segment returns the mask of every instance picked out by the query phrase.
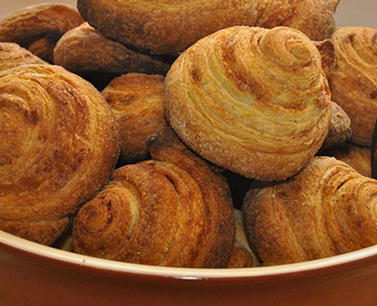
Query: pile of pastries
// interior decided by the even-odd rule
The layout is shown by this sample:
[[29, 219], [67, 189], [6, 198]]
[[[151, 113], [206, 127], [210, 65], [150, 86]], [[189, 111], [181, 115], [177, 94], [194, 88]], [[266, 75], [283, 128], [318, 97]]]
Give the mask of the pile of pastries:
[[135, 0], [129, 1], [77, 0], [77, 9], [61, 4], [44, 4], [27, 7], [0, 20], [0, 229], [32, 241], [92, 256], [126, 262], [175, 267], [236, 268], [293, 263], [337, 255], [377, 244], [377, 187], [376, 174], [377, 110], [377, 29], [356, 27], [335, 27], [334, 14], [339, 0], [260, 0], [238, 1], [223, 0], [197, 1]]

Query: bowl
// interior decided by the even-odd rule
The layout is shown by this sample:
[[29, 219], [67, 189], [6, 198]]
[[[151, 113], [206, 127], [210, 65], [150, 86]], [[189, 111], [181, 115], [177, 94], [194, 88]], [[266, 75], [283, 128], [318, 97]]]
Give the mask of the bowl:
[[301, 305], [375, 305], [377, 298], [376, 288], [377, 280], [377, 246], [325, 259], [295, 264], [266, 267], [235, 269], [196, 269], [159, 267], [124, 263], [84, 256], [37, 244], [0, 231], [0, 304], [4, 306], [25, 305], [51, 306], [66, 305], [165, 305]]
[[[372, 247], [333, 257], [295, 264], [266, 267], [235, 269], [197, 269], [161, 267], [124, 263], [90, 257], [72, 253], [34, 243], [0, 231], [0, 305], [5, 306], [39, 305], [37, 306], [82, 305], [98, 306], [107, 305], [231, 305], [376, 305], [377, 297], [377, 246]], [[355, 25], [377, 27], [375, 15], [377, 4], [372, 0], [355, 3], [351, 0], [342, 0], [338, 13], [338, 25]], [[7, 2], [0, 16], [25, 6], [42, 2], [37, 0], [19, 1]], [[74, 4], [76, 0], [51, 1]]]

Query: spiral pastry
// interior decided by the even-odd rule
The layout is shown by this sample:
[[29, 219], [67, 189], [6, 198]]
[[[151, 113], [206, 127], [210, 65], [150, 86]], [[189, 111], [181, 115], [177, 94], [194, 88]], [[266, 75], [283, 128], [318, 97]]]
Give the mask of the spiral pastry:
[[145, 141], [154, 134], [164, 128], [167, 124], [164, 117], [163, 102], [163, 84], [164, 78], [159, 75], [150, 75], [134, 73], [129, 73], [113, 80], [102, 92], [103, 95], [111, 108], [120, 128], [121, 138], [122, 146], [121, 144], [120, 163], [129, 163], [144, 160], [148, 158], [149, 152]]
[[155, 54], [176, 54], [186, 49], [200, 39], [223, 28], [240, 25], [272, 27], [286, 25], [301, 30], [313, 39], [320, 40], [330, 37], [334, 29], [334, 20], [333, 15], [339, 0], [243, 0], [192, 0], [188, 1], [148, 0], [111, 1], [107, 0], [77, 0], [78, 8], [84, 19], [106, 36], [128, 45], [132, 45], [142, 51], [148, 51]]
[[373, 130], [377, 115], [377, 29], [352, 27], [342, 27], [337, 30], [332, 37], [331, 41], [333, 45], [333, 49], [329, 48], [325, 48], [321, 51], [327, 52], [327, 58], [332, 58], [332, 61], [325, 66], [332, 94], [333, 100], [341, 106], [351, 119], [352, 137], [352, 142], [364, 146], [371, 146]]
[[376, 221], [377, 193], [377, 181], [361, 175], [348, 165], [333, 158], [327, 157], [316, 157], [311, 162], [300, 174], [283, 183], [258, 189], [251, 190], [244, 202], [245, 225], [247, 234], [251, 243], [256, 249], [261, 260], [267, 265], [282, 264], [305, 261], [337, 255], [377, 244], [377, 225]]
[[29, 6], [8, 16], [0, 22], [0, 42], [14, 42], [27, 49], [48, 62], [52, 63], [52, 56], [55, 45], [59, 38], [67, 31], [81, 24], [83, 20], [77, 11], [68, 6], [60, 4], [38, 4], [40, 5]]
[[232, 27], [218, 32], [201, 40], [182, 54], [172, 66], [165, 81], [165, 103], [167, 119], [178, 135], [191, 148], [207, 159], [218, 165], [248, 177], [263, 180], [278, 180], [294, 175], [307, 164], [321, 146], [328, 132], [330, 113], [330, 94], [327, 81], [322, 70], [320, 56], [314, 44], [303, 34], [297, 30], [281, 27], [272, 30], [244, 27]]
[[29, 64], [48, 64], [27, 50], [14, 43], [0, 43], [0, 72], [4, 70], [11, 69], [22, 65]]
[[151, 56], [139, 53], [119, 43], [104, 37], [87, 23], [83, 24], [67, 32], [58, 42], [54, 50], [54, 63], [63, 67], [70, 71], [80, 74], [87, 73], [95, 73], [99, 74], [104, 73], [118, 75], [130, 72], [151, 73], [165, 74], [171, 65], [159, 59], [152, 58]]
[[334, 157], [339, 160], [343, 161], [349, 165], [362, 175], [368, 177], [372, 177], [371, 164], [371, 151], [370, 149], [357, 146], [350, 144], [344, 147], [342, 146], [336, 147], [332, 149], [327, 151], [325, 155]]
[[116, 170], [113, 175], [113, 181], [97, 196], [82, 207], [75, 220], [73, 231], [73, 244], [74, 252], [121, 261], [144, 264], [181, 267], [224, 267], [228, 264], [233, 246], [234, 232], [234, 223], [231, 200], [225, 179], [212, 170], [204, 161], [187, 150], [178, 140], [170, 129], [166, 128], [148, 142], [153, 160], [125, 166]]
[[68, 224], [68, 215], [73, 214], [80, 204], [92, 198], [101, 186], [107, 183], [117, 158], [119, 147], [119, 136], [113, 117], [102, 96], [89, 83], [57, 66], [47, 65], [25, 65], [0, 73], [0, 229], [33, 241], [45, 244], [52, 244]]

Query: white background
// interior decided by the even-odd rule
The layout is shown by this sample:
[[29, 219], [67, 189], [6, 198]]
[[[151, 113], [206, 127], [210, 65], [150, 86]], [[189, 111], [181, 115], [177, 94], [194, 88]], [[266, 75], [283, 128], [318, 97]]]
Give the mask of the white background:
[[[337, 24], [342, 26], [346, 25], [353, 26], [366, 26], [373, 27], [377, 28], [377, 0], [341, 0], [337, 13]], [[35, 4], [43, 2], [48, 2], [63, 3], [70, 4], [75, 6], [77, 0], [8, 0], [0, 0], [0, 17], [3, 17], [11, 12], [26, 6]]]

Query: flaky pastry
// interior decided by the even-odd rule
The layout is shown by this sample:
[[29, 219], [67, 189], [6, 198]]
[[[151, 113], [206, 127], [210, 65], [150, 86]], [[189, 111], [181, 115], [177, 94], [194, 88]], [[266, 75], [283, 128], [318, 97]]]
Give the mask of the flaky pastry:
[[170, 129], [167, 128], [149, 140], [148, 144], [153, 160], [125, 166], [116, 170], [113, 175], [113, 181], [92, 200], [85, 204], [80, 210], [75, 220], [73, 232], [73, 244], [75, 252], [93, 256], [128, 262], [155, 265], [183, 267], [224, 267], [228, 264], [233, 246], [234, 234], [234, 222], [229, 188], [224, 178], [209, 167], [203, 160], [187, 150]]
[[127, 47], [115, 41], [106, 38], [93, 28], [87, 22], [67, 32], [58, 42], [54, 50], [54, 63], [63, 67], [70, 71], [80, 74], [87, 73], [95, 73], [99, 74], [104, 73], [118, 75], [130, 72], [166, 74], [171, 64], [150, 56], [142, 54]]
[[314, 44], [303, 34], [296, 30], [284, 27], [278, 27], [271, 30], [259, 28], [241, 27], [232, 27], [218, 32], [204, 38], [184, 52], [174, 63], [169, 71], [165, 81], [165, 105], [167, 119], [178, 135], [188, 146], [213, 163], [248, 177], [263, 180], [278, 180], [294, 175], [305, 166], [320, 148], [328, 132], [330, 113], [330, 94], [327, 81], [321, 66], [321, 57]]
[[284, 182], [261, 188], [251, 190], [245, 200], [243, 211], [245, 215], [245, 224], [246, 232], [251, 243], [257, 251], [260, 258], [265, 265], [285, 264], [310, 260], [332, 256], [356, 250], [377, 244], [377, 225], [376, 221], [377, 193], [377, 180], [365, 177], [358, 173], [350, 166], [345, 163], [329, 157], [315, 157], [305, 169], [296, 176]]
[[52, 55], [53, 49], [58, 39], [67, 31], [77, 26], [83, 22], [82, 18], [78, 12], [69, 6], [61, 4], [52, 4], [46, 3], [26, 7], [9, 15], [4, 19], [0, 21], [0, 42], [14, 42], [28, 49], [36, 55], [47, 61], [52, 63]]
[[154, 134], [164, 128], [167, 124], [165, 120], [163, 106], [163, 85], [164, 77], [159, 75], [150, 75], [134, 73], [129, 73], [115, 79], [101, 92], [110, 106], [117, 121], [120, 129], [122, 146], [121, 144], [120, 163], [127, 163], [140, 161], [148, 158], [149, 152], [145, 141]]
[[371, 146], [372, 137], [373, 131], [377, 116], [377, 29], [354, 27], [340, 27], [333, 35], [330, 41], [325, 41], [321, 43], [319, 47], [324, 58], [324, 66], [330, 85], [333, 100], [341, 106], [351, 119], [352, 137], [352, 142], [364, 146]]
[[335, 28], [333, 15], [339, 0], [240, 0], [236, 1], [230, 0], [192, 0], [186, 1], [152, 0], [122, 0], [118, 1], [102, 0], [77, 0], [78, 8], [84, 19], [105, 35], [126, 44], [132, 45], [141, 50], [149, 51], [156, 54], [174, 54], [184, 50], [200, 39], [223, 28], [239, 25], [268, 27], [285, 26], [296, 28], [302, 31], [314, 40], [320, 40], [330, 37]]
[[5, 70], [0, 75], [0, 229], [24, 238], [44, 244], [52, 244], [68, 224], [69, 219], [68, 215], [73, 214], [79, 205], [92, 198], [101, 187], [108, 182], [118, 154], [120, 144], [117, 127], [111, 112], [101, 94], [86, 81], [58, 66], [46, 65], [25, 65], [17, 68]]

